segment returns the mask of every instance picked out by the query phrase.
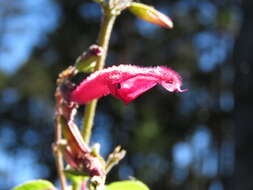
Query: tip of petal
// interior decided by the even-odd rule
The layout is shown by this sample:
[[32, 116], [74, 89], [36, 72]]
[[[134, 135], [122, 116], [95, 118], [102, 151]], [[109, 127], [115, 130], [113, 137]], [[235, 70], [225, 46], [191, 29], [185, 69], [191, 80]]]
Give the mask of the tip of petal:
[[180, 88], [179, 92], [183, 92], [181, 93], [187, 92], [190, 90], [186, 89], [181, 90]]
[[176, 89], [172, 92], [176, 92], [183, 93], [188, 92], [188, 89], [183, 89], [180, 88]]
[[174, 25], [171, 19], [167, 16], [161, 13], [160, 12], [157, 16], [161, 19], [157, 20], [160, 22], [156, 24], [158, 24], [163, 27], [171, 29], [175, 26]]

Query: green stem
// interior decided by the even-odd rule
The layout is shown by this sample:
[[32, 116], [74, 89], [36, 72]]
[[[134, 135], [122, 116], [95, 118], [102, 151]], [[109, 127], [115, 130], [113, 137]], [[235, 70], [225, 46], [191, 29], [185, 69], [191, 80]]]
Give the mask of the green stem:
[[72, 190], [80, 190], [81, 188], [81, 183], [79, 182], [74, 181], [72, 184]]
[[[99, 45], [103, 48], [104, 52], [102, 56], [100, 57], [99, 58], [96, 65], [95, 70], [96, 71], [103, 69], [107, 55], [108, 47], [110, 38], [112, 31], [113, 26], [116, 18], [116, 15], [112, 15], [110, 10], [105, 8], [104, 15], [99, 35], [98, 40], [98, 45]], [[89, 144], [92, 129], [94, 121], [95, 114], [97, 102], [97, 100], [93, 100], [92, 102], [86, 105], [86, 107], [84, 115], [83, 129], [82, 133], [84, 140], [86, 144]]]

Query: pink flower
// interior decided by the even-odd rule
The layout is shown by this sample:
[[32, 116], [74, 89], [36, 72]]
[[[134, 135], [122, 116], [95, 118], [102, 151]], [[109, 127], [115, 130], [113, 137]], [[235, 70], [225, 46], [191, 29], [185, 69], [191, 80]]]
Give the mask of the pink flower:
[[122, 100], [126, 103], [128, 103], [135, 99], [143, 93], [150, 89], [158, 84], [165, 88], [167, 90], [171, 92], [181, 92], [185, 91], [181, 89], [182, 83], [180, 75], [174, 71], [169, 68], [163, 66], [153, 67], [142, 67], [131, 65], [121, 65], [117, 66], [113, 66], [93, 73], [81, 82], [81, 84], [72, 91], [70, 95], [70, 100], [76, 102], [80, 104], [85, 104], [89, 102], [94, 99], [97, 99], [110, 94]]

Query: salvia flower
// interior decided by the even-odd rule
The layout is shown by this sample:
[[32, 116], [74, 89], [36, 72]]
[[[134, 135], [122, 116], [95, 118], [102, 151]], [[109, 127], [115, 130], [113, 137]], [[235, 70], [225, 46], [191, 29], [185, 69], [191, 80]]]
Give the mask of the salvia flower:
[[92, 99], [97, 99], [110, 94], [122, 100], [126, 103], [128, 103], [135, 99], [143, 93], [150, 89], [158, 84], [160, 85], [170, 92], [181, 92], [185, 91], [181, 89], [182, 83], [180, 75], [171, 69], [163, 66], [153, 67], [142, 67], [131, 65], [121, 65], [109, 67], [104, 69], [93, 73], [81, 82], [70, 94], [70, 100], [75, 102], [79, 104], [84, 104], [89, 103]]
[[150, 6], [140, 3], [132, 2], [130, 6], [128, 8], [132, 13], [141, 19], [142, 19], [148, 22], [159, 25], [166, 28], [173, 28], [173, 23], [171, 19], [169, 17]]

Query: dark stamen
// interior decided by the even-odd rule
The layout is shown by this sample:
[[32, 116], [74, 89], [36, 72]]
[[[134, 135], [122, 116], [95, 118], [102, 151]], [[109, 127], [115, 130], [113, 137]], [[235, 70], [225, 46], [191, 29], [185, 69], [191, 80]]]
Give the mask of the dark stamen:
[[117, 83], [116, 86], [117, 89], [120, 89], [121, 88], [121, 84], [119, 83]]

